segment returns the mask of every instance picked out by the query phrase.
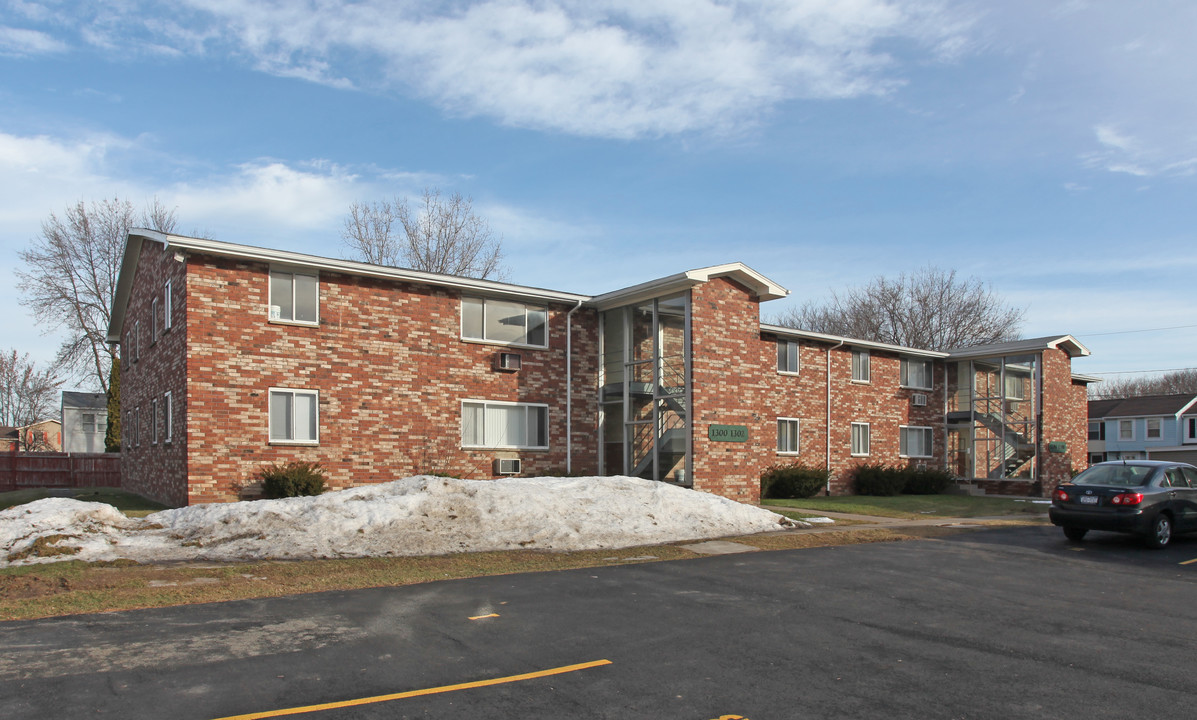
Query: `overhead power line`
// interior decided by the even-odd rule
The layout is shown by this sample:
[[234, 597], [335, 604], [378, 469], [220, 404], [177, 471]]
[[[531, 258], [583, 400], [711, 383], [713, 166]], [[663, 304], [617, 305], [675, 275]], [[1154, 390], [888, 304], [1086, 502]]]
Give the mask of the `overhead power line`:
[[1197, 370], [1197, 367], [1191, 367], [1189, 368], [1183, 368], [1148, 370], [1126, 371], [1087, 372], [1082, 374], [1091, 375], [1118, 375], [1141, 374], [1155, 373], [1178, 372]]
[[1086, 337], [1092, 337], [1125, 334], [1151, 332], [1180, 329], [1197, 328], [1197, 324], [1165, 327], [1103, 332], [1097, 333], [1076, 333], [1077, 336]]

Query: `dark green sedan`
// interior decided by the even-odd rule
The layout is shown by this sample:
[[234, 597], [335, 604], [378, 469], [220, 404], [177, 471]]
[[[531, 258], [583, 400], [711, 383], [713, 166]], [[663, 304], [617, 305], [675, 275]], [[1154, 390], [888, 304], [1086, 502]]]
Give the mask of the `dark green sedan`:
[[1049, 514], [1052, 523], [1061, 527], [1068, 539], [1080, 542], [1090, 530], [1109, 531], [1139, 535], [1150, 548], [1161, 548], [1168, 544], [1175, 534], [1197, 531], [1197, 468], [1185, 463], [1143, 460], [1127, 460], [1101, 463], [1092, 466], [1055, 490]]

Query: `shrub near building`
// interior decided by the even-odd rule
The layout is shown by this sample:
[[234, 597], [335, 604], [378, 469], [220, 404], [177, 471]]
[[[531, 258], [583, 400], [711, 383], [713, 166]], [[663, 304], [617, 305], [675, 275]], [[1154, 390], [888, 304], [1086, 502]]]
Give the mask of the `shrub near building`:
[[807, 466], [799, 463], [769, 467], [761, 476], [761, 497], [785, 499], [812, 497], [826, 489], [830, 474], [826, 469]]
[[318, 463], [296, 461], [263, 467], [260, 473], [263, 483], [263, 496], [272, 499], [289, 497], [321, 495], [325, 489], [325, 478], [323, 470]]
[[882, 464], [863, 464], [856, 467], [854, 474], [854, 487], [857, 495], [880, 496], [895, 496], [899, 494], [914, 494], [923, 495], [942, 494], [949, 486], [954, 478], [951, 474], [943, 470], [927, 468], [889, 466]]

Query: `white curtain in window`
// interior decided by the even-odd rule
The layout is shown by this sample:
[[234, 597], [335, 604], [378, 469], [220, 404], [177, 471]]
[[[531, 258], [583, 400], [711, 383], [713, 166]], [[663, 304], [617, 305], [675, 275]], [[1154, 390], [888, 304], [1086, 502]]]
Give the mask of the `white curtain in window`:
[[316, 420], [317, 404], [315, 395], [303, 393], [295, 393], [293, 403], [293, 420], [294, 434], [293, 439], [304, 441], [316, 441]]
[[291, 395], [287, 393], [271, 393], [269, 402], [271, 440], [292, 440], [291, 431]]
[[485, 339], [500, 342], [524, 343], [526, 336], [526, 310], [524, 304], [493, 300], [486, 300], [485, 305]]
[[318, 282], [316, 276], [296, 274], [294, 278], [295, 286], [295, 315], [294, 320], [298, 322], [317, 322], [317, 312]]

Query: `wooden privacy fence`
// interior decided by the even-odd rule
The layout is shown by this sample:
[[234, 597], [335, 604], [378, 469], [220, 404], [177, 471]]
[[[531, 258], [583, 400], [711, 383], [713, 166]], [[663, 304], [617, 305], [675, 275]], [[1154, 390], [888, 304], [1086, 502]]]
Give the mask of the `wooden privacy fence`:
[[0, 492], [32, 488], [121, 487], [121, 455], [117, 453], [42, 453], [11, 452], [0, 455]]

